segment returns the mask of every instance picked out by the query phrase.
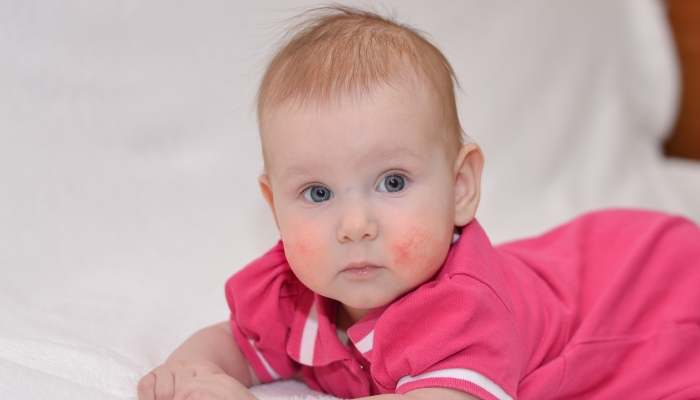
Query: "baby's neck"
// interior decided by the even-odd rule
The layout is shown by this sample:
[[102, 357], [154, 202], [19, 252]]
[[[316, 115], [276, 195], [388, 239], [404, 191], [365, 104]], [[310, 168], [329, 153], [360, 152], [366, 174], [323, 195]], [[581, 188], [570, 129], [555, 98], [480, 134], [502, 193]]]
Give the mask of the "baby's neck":
[[338, 302], [338, 308], [337, 319], [336, 324], [338, 329], [345, 331], [365, 316], [371, 309], [358, 309], [347, 306], [342, 303]]

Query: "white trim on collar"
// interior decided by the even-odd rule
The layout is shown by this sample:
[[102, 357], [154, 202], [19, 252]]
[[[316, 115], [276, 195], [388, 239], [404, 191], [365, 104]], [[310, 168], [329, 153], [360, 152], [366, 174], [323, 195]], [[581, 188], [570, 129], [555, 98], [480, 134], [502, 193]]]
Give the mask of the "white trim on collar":
[[356, 343], [354, 345], [357, 350], [364, 354], [372, 350], [373, 345], [374, 331], [373, 329], [372, 331], [363, 338]]

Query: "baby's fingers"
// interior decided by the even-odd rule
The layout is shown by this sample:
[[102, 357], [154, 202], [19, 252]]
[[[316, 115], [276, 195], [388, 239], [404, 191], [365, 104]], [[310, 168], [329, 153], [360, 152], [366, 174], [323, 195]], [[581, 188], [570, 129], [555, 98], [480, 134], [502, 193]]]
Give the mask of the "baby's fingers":
[[172, 372], [164, 368], [156, 368], [156, 369], [142, 378], [139, 382], [137, 387], [139, 398], [139, 400], [173, 400], [175, 392], [174, 388], [175, 382]]
[[156, 378], [155, 374], [152, 372], [142, 377], [138, 383], [137, 388], [138, 396], [139, 400], [155, 400], [155, 388]]
[[195, 377], [184, 382], [178, 389], [176, 396], [174, 400], [258, 400], [248, 389], [233, 378], [224, 374], [214, 374], [205, 376]]
[[224, 374], [223, 370], [210, 362], [204, 361], [182, 361], [164, 364], [156, 368], [140, 380], [137, 387], [139, 400], [173, 400], [180, 391], [182, 386], [195, 377]]
[[155, 400], [173, 400], [175, 392], [175, 379], [172, 372], [169, 370], [162, 370], [156, 372], [155, 393]]

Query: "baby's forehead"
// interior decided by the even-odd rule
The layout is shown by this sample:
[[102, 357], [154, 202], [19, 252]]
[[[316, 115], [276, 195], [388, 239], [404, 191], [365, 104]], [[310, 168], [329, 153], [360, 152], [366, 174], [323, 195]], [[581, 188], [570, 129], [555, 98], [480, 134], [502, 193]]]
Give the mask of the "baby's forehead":
[[440, 116], [428, 92], [411, 87], [398, 88], [386, 87], [369, 96], [354, 98], [345, 98], [333, 103], [292, 103], [266, 113], [261, 121], [261, 131], [264, 157], [267, 167], [288, 168], [293, 165], [297, 168], [322, 168], [326, 165], [334, 165], [339, 159], [354, 168], [391, 163], [406, 165], [413, 161], [425, 161], [424, 150], [438, 148], [442, 155], [446, 141], [441, 137], [447, 135], [440, 123]]

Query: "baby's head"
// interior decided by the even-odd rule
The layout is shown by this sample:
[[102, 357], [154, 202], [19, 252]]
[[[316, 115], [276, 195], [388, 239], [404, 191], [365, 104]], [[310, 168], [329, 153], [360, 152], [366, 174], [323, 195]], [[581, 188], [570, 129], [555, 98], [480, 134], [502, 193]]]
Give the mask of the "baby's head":
[[258, 113], [266, 172], [260, 177], [261, 189], [274, 214], [291, 268], [305, 285], [319, 294], [340, 301], [354, 320], [369, 310], [386, 304], [430, 279], [445, 261], [455, 226], [464, 226], [473, 219], [479, 200], [480, 180], [483, 158], [477, 145], [470, 141], [463, 145], [455, 101], [453, 71], [443, 55], [415, 31], [370, 13], [338, 7], [314, 11], [272, 60], [263, 78], [258, 99]]

